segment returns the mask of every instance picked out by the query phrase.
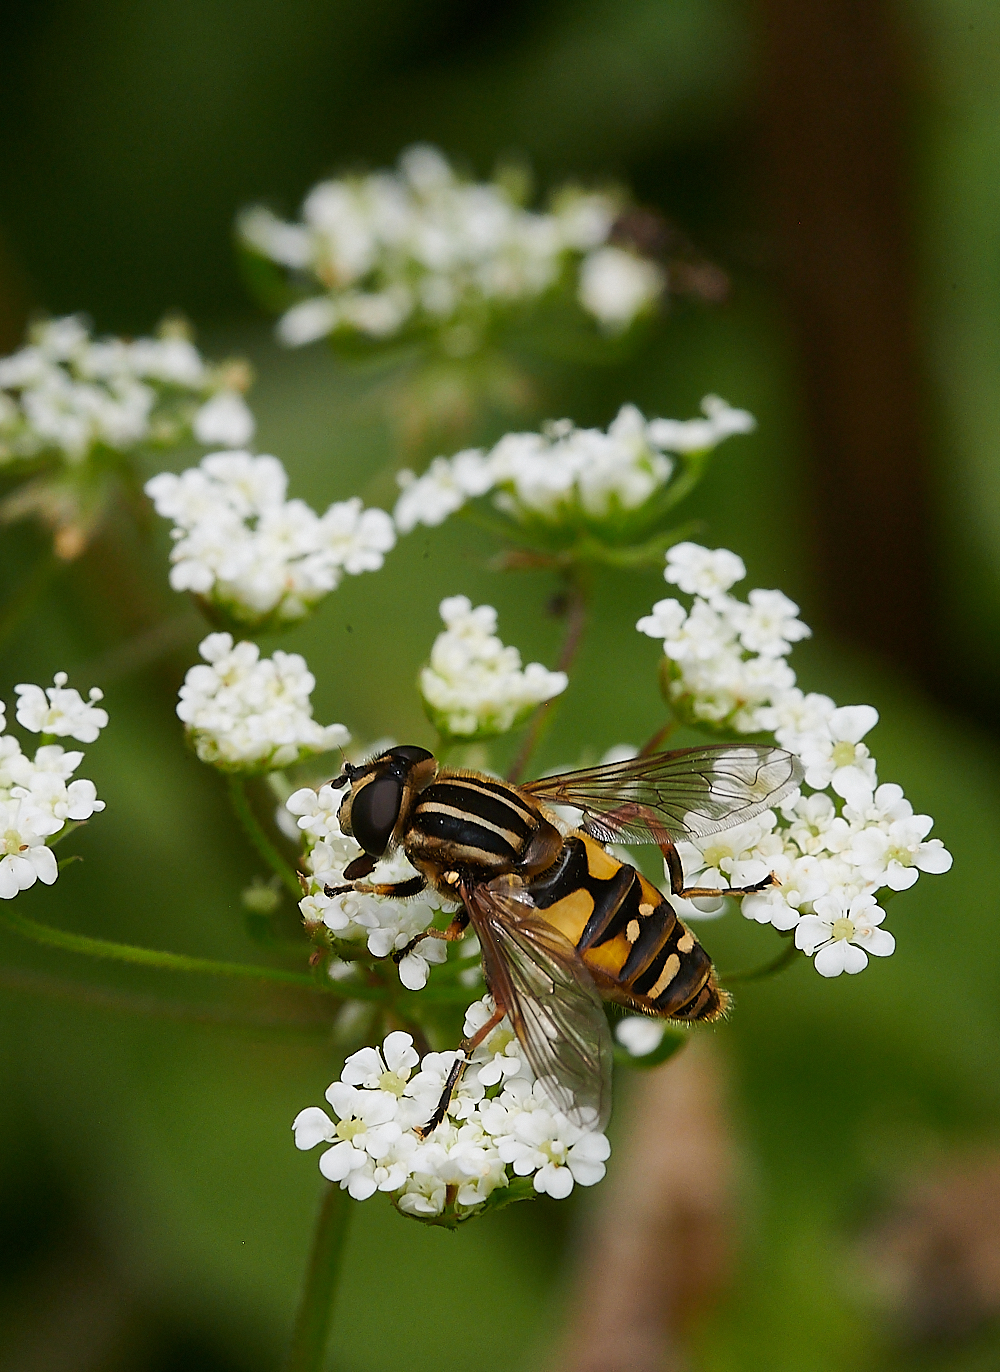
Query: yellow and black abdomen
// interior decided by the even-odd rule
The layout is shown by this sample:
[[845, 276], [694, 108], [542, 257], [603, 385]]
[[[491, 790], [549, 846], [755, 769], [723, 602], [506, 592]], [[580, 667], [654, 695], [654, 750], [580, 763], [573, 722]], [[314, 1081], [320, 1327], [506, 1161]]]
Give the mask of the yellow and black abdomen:
[[729, 996], [717, 986], [711, 960], [660, 892], [633, 867], [617, 860], [586, 834], [576, 834], [567, 838], [555, 863], [527, 886], [538, 908], [575, 944], [603, 994], [634, 1008], [663, 1017], [690, 1021], [716, 1019], [725, 1011]]

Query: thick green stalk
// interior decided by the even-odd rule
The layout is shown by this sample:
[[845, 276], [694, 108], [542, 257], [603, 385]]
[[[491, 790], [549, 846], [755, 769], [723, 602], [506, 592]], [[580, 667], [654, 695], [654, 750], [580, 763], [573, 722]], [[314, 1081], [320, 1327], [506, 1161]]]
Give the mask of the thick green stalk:
[[[279, 983], [329, 995], [341, 1001], [357, 1000], [391, 1004], [396, 996], [395, 988], [387, 985], [367, 985], [353, 980], [349, 985], [323, 981], [307, 973], [250, 964], [235, 963], [168, 952], [104, 940], [59, 929], [38, 922], [4, 907], [0, 907], [0, 923], [38, 943], [66, 951], [165, 970]], [[414, 994], [414, 1004], [466, 1004], [471, 995], [465, 987], [432, 987]]]
[[[327, 989], [309, 974], [276, 968], [220, 961], [114, 942], [74, 933], [43, 924], [6, 908], [0, 908], [0, 922], [37, 943], [67, 951], [166, 970], [276, 982], [312, 990], [328, 990], [343, 997], [332, 984]], [[351, 990], [350, 995], [365, 998], [365, 988], [357, 992]]]
[[258, 853], [278, 876], [297, 904], [303, 893], [296, 872], [281, 855], [266, 833], [256, 817], [251, 806], [243, 777], [237, 774], [230, 774], [228, 779], [229, 793], [233, 807], [245, 832]]
[[333, 1316], [337, 1284], [348, 1223], [351, 1201], [347, 1191], [332, 1183], [327, 1183], [320, 1206], [299, 1307], [283, 1372], [322, 1372]]

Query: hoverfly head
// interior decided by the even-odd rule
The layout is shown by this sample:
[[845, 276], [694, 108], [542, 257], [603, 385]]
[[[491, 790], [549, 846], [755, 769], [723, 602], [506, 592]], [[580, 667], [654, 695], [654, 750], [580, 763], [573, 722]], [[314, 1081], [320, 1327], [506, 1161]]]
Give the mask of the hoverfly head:
[[345, 762], [343, 785], [350, 781], [350, 789], [340, 808], [339, 820], [342, 831], [354, 837], [368, 855], [382, 856], [394, 841], [398, 841], [407, 818], [413, 797], [432, 780], [437, 770], [437, 763], [430, 751], [416, 746], [405, 745], [392, 748], [359, 767]]

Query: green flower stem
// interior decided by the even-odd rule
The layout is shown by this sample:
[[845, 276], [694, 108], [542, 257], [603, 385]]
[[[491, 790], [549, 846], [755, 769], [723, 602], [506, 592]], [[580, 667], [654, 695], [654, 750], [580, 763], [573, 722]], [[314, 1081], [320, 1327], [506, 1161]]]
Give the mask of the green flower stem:
[[793, 939], [789, 939], [788, 944], [776, 958], [758, 968], [719, 977], [724, 987], [737, 983], [744, 983], [764, 979], [780, 972], [789, 966], [796, 958], [800, 950], [796, 946]]
[[[331, 996], [339, 1001], [357, 1000], [392, 1005], [400, 1000], [395, 987], [390, 985], [369, 985], [352, 983], [349, 987], [319, 980], [311, 974], [257, 965], [225, 962], [114, 942], [77, 934], [40, 923], [6, 908], [0, 908], [0, 923], [37, 943], [71, 952], [164, 970], [278, 983]], [[429, 987], [422, 992], [404, 993], [403, 1005], [467, 1005], [473, 997], [468, 988], [457, 986]]]
[[281, 855], [255, 816], [248, 797], [244, 778], [238, 774], [229, 774], [228, 785], [230, 800], [245, 832], [258, 853], [282, 881], [296, 903], [302, 898], [303, 892], [295, 871]]
[[283, 1372], [322, 1372], [332, 1321], [338, 1280], [352, 1202], [347, 1191], [332, 1183], [327, 1183], [321, 1202], [291, 1342], [283, 1367]]
[[[586, 627], [588, 601], [586, 584], [578, 570], [568, 576], [569, 601], [566, 614], [566, 633], [556, 669], [568, 673], [577, 655]], [[531, 758], [552, 721], [556, 704], [560, 696], [541, 704], [534, 714], [521, 747], [507, 775], [507, 780], [516, 783], [521, 779]]]
[[[166, 970], [281, 983], [315, 991], [328, 991], [311, 974], [261, 966], [227, 962], [162, 951], [85, 936], [46, 925], [3, 907], [0, 911], [0, 922], [37, 943], [67, 951]], [[357, 994], [352, 990], [351, 997], [360, 999], [371, 998], [365, 994], [370, 988], [360, 988]], [[329, 991], [343, 999], [344, 995], [331, 985]]]

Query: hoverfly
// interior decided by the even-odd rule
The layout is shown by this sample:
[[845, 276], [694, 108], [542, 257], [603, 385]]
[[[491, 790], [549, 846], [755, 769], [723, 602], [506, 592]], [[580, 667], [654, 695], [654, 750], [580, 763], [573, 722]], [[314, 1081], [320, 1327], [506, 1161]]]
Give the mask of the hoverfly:
[[[347, 764], [331, 786], [349, 789], [339, 809], [339, 824], [365, 851], [344, 870], [348, 885], [325, 888], [329, 897], [352, 890], [405, 899], [429, 887], [462, 905], [446, 930], [428, 929], [392, 956], [397, 962], [424, 938], [460, 939], [470, 923], [481, 945], [485, 978], [495, 1009], [487, 1024], [462, 1042], [438, 1106], [422, 1134], [439, 1124], [471, 1054], [506, 1015], [531, 1067], [557, 1108], [584, 1127], [603, 1128], [610, 1114], [612, 1045], [602, 997], [651, 1015], [686, 1022], [718, 1019], [729, 1004], [708, 955], [665, 898], [636, 868], [606, 852], [604, 843], [657, 843], [665, 857], [672, 895], [687, 898], [748, 894], [773, 884], [771, 876], [753, 886], [725, 890], [686, 886], [675, 839], [700, 838], [753, 818], [786, 796], [801, 781], [801, 765], [793, 755], [777, 748], [735, 744], [676, 750], [552, 776], [518, 786], [475, 771], [442, 769], [429, 751], [417, 746], [396, 746], [361, 765]], [[365, 883], [379, 859], [400, 846], [418, 874], [394, 885]], [[583, 814], [578, 826], [565, 833], [550, 806], [572, 807]]]

